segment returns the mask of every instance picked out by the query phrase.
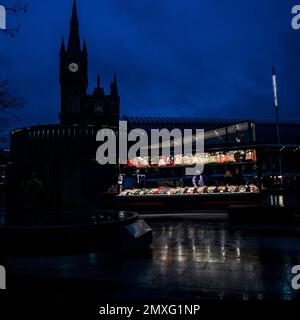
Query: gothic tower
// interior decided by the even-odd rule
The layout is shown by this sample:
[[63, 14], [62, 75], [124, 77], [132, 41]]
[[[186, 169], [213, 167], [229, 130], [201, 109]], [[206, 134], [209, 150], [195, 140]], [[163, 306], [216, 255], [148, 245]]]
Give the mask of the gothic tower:
[[67, 48], [65, 48], [64, 38], [62, 41], [60, 52], [60, 74], [61, 96], [61, 106], [60, 119], [62, 123], [71, 123], [82, 122], [82, 117], [85, 112], [85, 99], [88, 82], [88, 66], [86, 41], [85, 40], [81, 50], [79, 31], [79, 24], [77, 14], [76, 1], [74, 0], [72, 15], [70, 23], [70, 30]]
[[61, 96], [61, 101], [60, 120], [62, 124], [94, 123], [104, 125], [117, 125], [119, 120], [119, 115], [120, 99], [118, 93], [117, 81], [115, 75], [110, 87], [110, 94], [106, 95], [100, 85], [100, 77], [97, 78], [97, 84], [92, 95], [87, 95], [88, 77], [88, 56], [86, 42], [85, 39], [82, 48], [80, 44], [79, 25], [77, 13], [76, 0], [74, 0], [70, 25], [69, 37], [66, 49], [64, 39], [62, 42], [60, 52], [60, 74]]

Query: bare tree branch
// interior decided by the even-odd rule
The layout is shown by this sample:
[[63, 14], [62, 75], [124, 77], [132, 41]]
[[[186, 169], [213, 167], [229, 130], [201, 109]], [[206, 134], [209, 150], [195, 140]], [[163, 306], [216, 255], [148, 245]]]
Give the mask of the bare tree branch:
[[10, 118], [16, 117], [15, 111], [22, 108], [24, 105], [24, 100], [20, 97], [18, 95], [15, 90], [12, 89], [8, 80], [0, 80], [0, 150], [2, 145], [6, 145], [9, 140], [7, 133], [4, 128], [8, 128], [10, 124]]
[[6, 11], [11, 11], [14, 15], [18, 15], [20, 12], [27, 13], [28, 4], [22, 4], [22, 2], [18, 2], [17, 4], [10, 8], [6, 8]]
[[11, 89], [10, 85], [8, 80], [0, 80], [0, 112], [7, 111], [5, 110], [19, 109], [23, 107], [24, 105], [24, 100], [17, 95], [15, 90]]
[[7, 29], [0, 29], [1, 32], [8, 34], [12, 37], [15, 37], [17, 33], [18, 33], [20, 29], [20, 25], [16, 26], [18, 27]]
[[[17, 3], [17, 4], [12, 7], [8, 8], [6, 8], [6, 11], [11, 12], [12, 12], [12, 14], [16, 16], [22, 13], [27, 14], [28, 4], [20, 2]], [[6, 33], [12, 37], [15, 37], [17, 33], [18, 33], [20, 29], [20, 25], [15, 26], [17, 27], [6, 29], [0, 29], [0, 32]]]

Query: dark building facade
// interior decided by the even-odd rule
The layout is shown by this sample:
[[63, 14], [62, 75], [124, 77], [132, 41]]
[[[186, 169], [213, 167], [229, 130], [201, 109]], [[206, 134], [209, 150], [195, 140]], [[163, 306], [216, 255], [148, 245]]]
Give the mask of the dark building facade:
[[77, 15], [76, 1], [74, 1], [70, 23], [69, 39], [66, 44], [62, 39], [60, 51], [59, 76], [61, 91], [60, 124], [40, 125], [17, 129], [11, 132], [11, 163], [8, 170], [9, 174], [9, 189], [11, 189], [11, 199], [8, 199], [8, 206], [14, 211], [22, 208], [24, 191], [32, 173], [36, 174], [45, 186], [46, 193], [45, 204], [48, 208], [91, 208], [98, 207], [99, 193], [108, 189], [117, 179], [117, 168], [113, 165], [100, 166], [95, 160], [97, 147], [96, 136], [98, 130], [109, 127], [117, 131], [118, 127], [120, 104], [116, 75], [114, 75], [110, 87], [110, 92], [106, 94], [100, 83], [100, 76], [98, 76], [96, 86], [92, 94], [87, 94], [88, 80], [88, 52], [86, 40], [81, 47], [79, 32], [79, 23]]

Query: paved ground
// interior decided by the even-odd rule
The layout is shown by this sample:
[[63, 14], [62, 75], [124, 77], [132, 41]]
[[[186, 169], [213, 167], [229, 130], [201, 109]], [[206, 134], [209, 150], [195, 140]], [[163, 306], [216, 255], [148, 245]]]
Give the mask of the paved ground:
[[[276, 231], [267, 233], [250, 230], [236, 230], [229, 227], [218, 213], [216, 221], [210, 221], [204, 217], [198, 218], [193, 215], [187, 218], [174, 217], [170, 219], [163, 217], [153, 220], [147, 216], [147, 221], [153, 229], [153, 247], [152, 254], [136, 257], [124, 257], [120, 254], [111, 252], [65, 257], [31, 258], [6, 258], [6, 263], [9, 273], [24, 281], [30, 279], [28, 286], [38, 287], [41, 291], [52, 286], [58, 294], [71, 295], [84, 291], [86, 295], [91, 295], [97, 299], [105, 298], [122, 299], [159, 299], [163, 298], [172, 299], [238, 299], [242, 300], [255, 299], [281, 299], [288, 300], [300, 298], [300, 294], [291, 288], [291, 269], [293, 265], [300, 264], [300, 239], [295, 232], [293, 237], [287, 232]], [[15, 280], [16, 286], [19, 281]]]

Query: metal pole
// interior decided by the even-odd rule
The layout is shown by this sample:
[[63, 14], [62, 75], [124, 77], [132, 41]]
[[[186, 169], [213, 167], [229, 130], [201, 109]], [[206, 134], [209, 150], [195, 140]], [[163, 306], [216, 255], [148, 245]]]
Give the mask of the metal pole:
[[275, 108], [276, 116], [276, 120], [277, 136], [277, 144], [280, 145], [280, 137], [279, 122], [279, 108], [277, 108], [279, 107]]
[[[274, 65], [272, 68], [272, 77], [273, 87], [274, 99], [274, 103], [276, 119], [276, 124], [277, 140], [277, 144], [279, 145], [281, 144], [280, 137], [280, 127], [279, 122], [280, 124], [279, 115], [279, 108], [277, 92], [277, 83], [275, 67]], [[280, 152], [279, 155], [279, 175], [282, 176], [282, 160]]]

